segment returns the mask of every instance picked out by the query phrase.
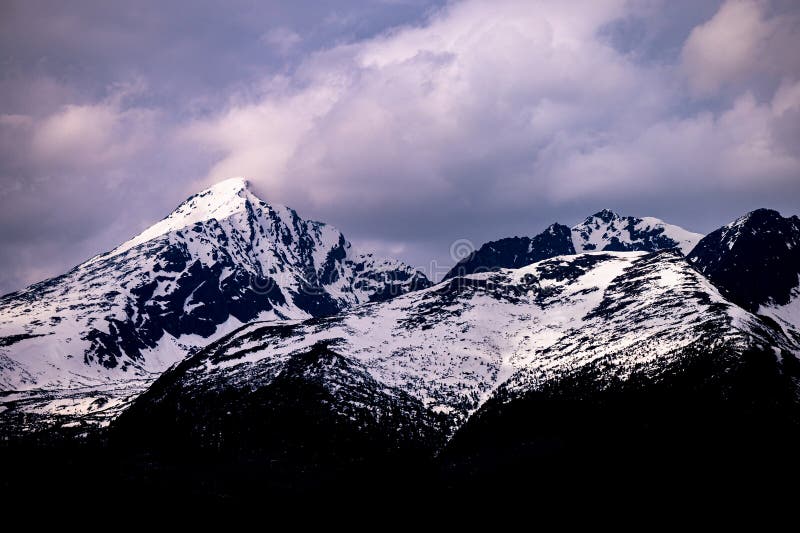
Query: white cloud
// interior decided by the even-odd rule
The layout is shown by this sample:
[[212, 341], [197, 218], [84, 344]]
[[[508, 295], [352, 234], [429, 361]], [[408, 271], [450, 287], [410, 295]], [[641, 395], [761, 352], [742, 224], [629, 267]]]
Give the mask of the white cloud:
[[160, 112], [154, 109], [126, 105], [126, 100], [146, 90], [137, 82], [132, 84], [121, 84], [114, 87], [108, 97], [98, 103], [64, 105], [52, 113], [38, 118], [28, 117], [19, 124], [30, 128], [30, 154], [40, 166], [47, 166], [65, 171], [76, 170], [88, 171], [124, 165], [151, 146], [156, 139]]
[[778, 10], [778, 3], [765, 0], [727, 0], [709, 21], [693, 29], [682, 50], [683, 67], [695, 96], [712, 96], [726, 88], [741, 92], [751, 87], [766, 86], [771, 89], [784, 78], [796, 79], [800, 74], [800, 55], [796, 53], [800, 36], [800, 19], [795, 11]]
[[48, 117], [37, 127], [32, 143], [35, 156], [62, 165], [72, 166], [77, 165], [88, 167], [97, 164], [106, 164], [130, 157], [142, 149], [143, 145], [148, 142], [149, 126], [152, 122], [152, 112], [145, 110], [121, 110], [107, 104], [97, 105], [67, 106], [56, 114]]
[[[262, 186], [267, 196], [317, 213], [344, 209], [355, 214], [409, 212], [424, 204], [431, 211], [489, 210], [617, 195], [699, 194], [720, 187], [743, 189], [760, 187], [764, 180], [795, 180], [800, 168], [796, 155], [779, 150], [772, 128], [791, 93], [787, 86], [772, 102], [759, 102], [746, 92], [726, 110], [686, 112], [680, 65], [644, 65], [617, 51], [601, 37], [603, 27], [628, 13], [625, 2], [489, 2], [477, 0], [451, 5], [422, 26], [402, 28], [375, 38], [318, 53], [302, 64], [294, 78], [267, 81], [268, 91], [246, 104], [234, 103], [223, 113], [189, 126], [188, 137], [201, 140], [221, 155], [208, 176], [209, 182], [230, 175], [246, 174]], [[758, 56], [758, 46], [778, 24], [764, 20], [758, 3], [743, 1], [726, 3], [711, 20], [693, 31], [682, 53], [694, 88], [709, 90], [743, 73]]]
[[247, 174], [293, 199], [304, 196], [319, 204], [358, 198], [362, 201], [388, 200], [392, 193], [384, 181], [390, 175], [425, 194], [449, 194], [459, 185], [458, 166], [475, 164], [491, 165], [495, 158], [527, 159], [556, 135], [569, 129], [596, 128], [598, 121], [614, 120], [621, 123], [657, 112], [658, 94], [631, 101], [630, 93], [639, 87], [637, 77], [654, 75], [634, 68], [593, 35], [600, 26], [622, 13], [623, 2], [545, 3], [533, 7], [527, 2], [478, 2], [460, 3], [434, 17], [427, 26], [402, 29], [371, 40], [319, 53], [304, 64], [293, 82], [303, 88], [269, 91], [257, 103], [237, 104], [212, 119], [191, 124], [189, 133], [222, 151], [223, 157], [208, 176], [213, 180], [230, 173]]
[[759, 66], [764, 54], [766, 41], [772, 31], [774, 23], [765, 20], [762, 12], [764, 3], [754, 0], [727, 0], [711, 20], [700, 26], [694, 28], [683, 49], [683, 60], [692, 86], [698, 93], [710, 93], [716, 91], [729, 82], [740, 80], [753, 73]]
[[781, 84], [776, 92], [772, 101], [772, 111], [776, 116], [780, 116], [788, 112], [800, 110], [800, 80], [793, 82], [785, 81]]
[[193, 145], [224, 156], [209, 170], [208, 176], [197, 186], [206, 185], [232, 176], [247, 175], [274, 188], [283, 186], [288, 163], [302, 139], [312, 128], [316, 119], [329, 110], [339, 91], [332, 85], [319, 85], [295, 93], [286, 90], [280, 80], [272, 80], [269, 94], [262, 97], [256, 102], [237, 102], [226, 111], [209, 120], [197, 120], [181, 126], [176, 133], [176, 138], [184, 144], [184, 150]]
[[665, 198], [683, 198], [693, 202], [698, 195], [727, 191], [747, 191], [768, 190], [775, 186], [797, 185], [800, 169], [797, 153], [784, 150], [779, 139], [775, 138], [774, 125], [784, 115], [785, 96], [777, 95], [771, 102], [759, 103], [752, 94], [746, 93], [737, 99], [731, 107], [718, 115], [707, 111], [683, 118], [666, 119], [641, 128], [635, 137], [618, 139], [585, 151], [576, 150], [557, 156], [552, 162], [553, 186], [551, 190], [555, 197], [564, 200], [595, 195], [601, 196], [609, 190], [625, 195], [661, 195]]

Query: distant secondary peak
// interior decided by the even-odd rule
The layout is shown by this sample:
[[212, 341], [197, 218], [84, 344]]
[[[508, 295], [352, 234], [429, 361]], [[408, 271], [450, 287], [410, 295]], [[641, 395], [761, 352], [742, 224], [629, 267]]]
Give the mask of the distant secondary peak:
[[[712, 232], [700, 242], [688, 257], [689, 261], [728, 297], [738, 304], [753, 312], [759, 312], [761, 306], [787, 306], [795, 299], [800, 277], [800, 220], [797, 216], [782, 217], [779, 212], [769, 209], [757, 209]], [[785, 320], [793, 324], [800, 316], [790, 308], [776, 311]]]
[[678, 246], [684, 254], [688, 254], [703, 235], [690, 232], [680, 227], [668, 224], [659, 219], [651, 217], [640, 218], [629, 216], [622, 216], [608, 209], [604, 209], [587, 218], [583, 223], [572, 228], [574, 246], [577, 253], [599, 251], [654, 251]]

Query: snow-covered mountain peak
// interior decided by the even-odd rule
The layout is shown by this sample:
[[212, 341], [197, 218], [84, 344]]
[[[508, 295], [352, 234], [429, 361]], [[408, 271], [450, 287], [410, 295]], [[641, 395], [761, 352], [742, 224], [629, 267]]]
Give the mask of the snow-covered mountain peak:
[[241, 177], [223, 181], [188, 198], [165, 218], [112, 251], [93, 258], [64, 275], [40, 283], [0, 299], [0, 387], [12, 388], [93, 386], [115, 380], [145, 379], [184, 357], [192, 349], [209, 342], [248, 321], [314, 317], [336, 313], [352, 305], [389, 298], [430, 285], [424, 275], [399, 261], [356, 254], [344, 236], [333, 226], [301, 218], [292, 208], [269, 204], [257, 197]]
[[686, 230], [653, 217], [642, 217], [622, 216], [608, 209], [603, 209], [572, 228], [573, 244], [577, 253], [592, 251], [654, 251], [667, 248], [678, 247], [684, 254], [688, 254], [703, 236]]
[[639, 218], [621, 215], [609, 209], [603, 209], [572, 228], [554, 222], [538, 235], [531, 237], [512, 237], [488, 242], [462, 260], [449, 271], [444, 279], [502, 268], [518, 268], [557, 255], [604, 251], [626, 252], [635, 251], [651, 252], [678, 247], [684, 255], [689, 253], [703, 236], [666, 223], [656, 218], [650, 217]]
[[202, 191], [187, 198], [169, 217], [193, 214], [201, 217], [205, 215], [211, 218], [223, 217], [232, 210], [243, 207], [247, 200], [258, 200], [250, 189], [249, 183], [245, 178], [237, 177], [221, 181]]

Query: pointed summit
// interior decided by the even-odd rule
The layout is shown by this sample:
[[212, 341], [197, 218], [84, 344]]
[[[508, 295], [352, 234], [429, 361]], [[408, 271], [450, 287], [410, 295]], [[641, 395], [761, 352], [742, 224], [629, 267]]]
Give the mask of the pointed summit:
[[217, 189], [222, 190], [227, 190], [237, 192], [241, 190], [248, 189], [250, 188], [250, 182], [245, 177], [239, 176], [225, 179], [218, 182], [205, 190]]
[[245, 211], [247, 203], [256, 204], [264, 203], [252, 193], [247, 180], [242, 177], [235, 177], [221, 181], [202, 191], [189, 197], [165, 218], [102, 257], [111, 257], [125, 252], [139, 245], [169, 233], [193, 226], [197, 223], [211, 220], [222, 221], [234, 214]]
[[622, 216], [608, 209], [603, 209], [572, 228], [573, 243], [577, 253], [597, 251], [653, 251], [677, 247], [685, 254], [689, 253], [696, 244], [703, 236], [666, 223], [659, 219], [651, 217], [638, 218], [630, 216]]

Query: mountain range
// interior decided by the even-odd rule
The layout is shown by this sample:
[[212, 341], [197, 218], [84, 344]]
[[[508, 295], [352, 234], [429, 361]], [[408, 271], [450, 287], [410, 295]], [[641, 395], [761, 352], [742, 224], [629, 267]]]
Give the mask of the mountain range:
[[553, 256], [598, 251], [653, 251], [676, 247], [686, 254], [702, 239], [703, 235], [690, 232], [652, 217], [638, 218], [629, 216], [623, 217], [605, 208], [571, 228], [556, 222], [537, 235], [532, 237], [512, 237], [486, 243], [463, 259], [446, 274], [444, 279], [500, 268], [518, 268]]
[[704, 462], [794, 442], [800, 418], [800, 219], [761, 208], [703, 237], [653, 218], [628, 217], [604, 209], [572, 228], [555, 223], [534, 237], [512, 237], [486, 243], [457, 264], [438, 284], [401, 262], [358, 252], [334, 227], [303, 219], [289, 208], [267, 204], [255, 196], [244, 180], [233, 178], [189, 198], [163, 220], [110, 252], [90, 259], [69, 272], [0, 298], [0, 419], [6, 439], [36, 434], [101, 435], [106, 447], [173, 456], [236, 457], [282, 488], [303, 479], [347, 472], [384, 472], [388, 465], [435, 465], [461, 484], [570, 457], [573, 465], [601, 453], [616, 461], [653, 454]]

